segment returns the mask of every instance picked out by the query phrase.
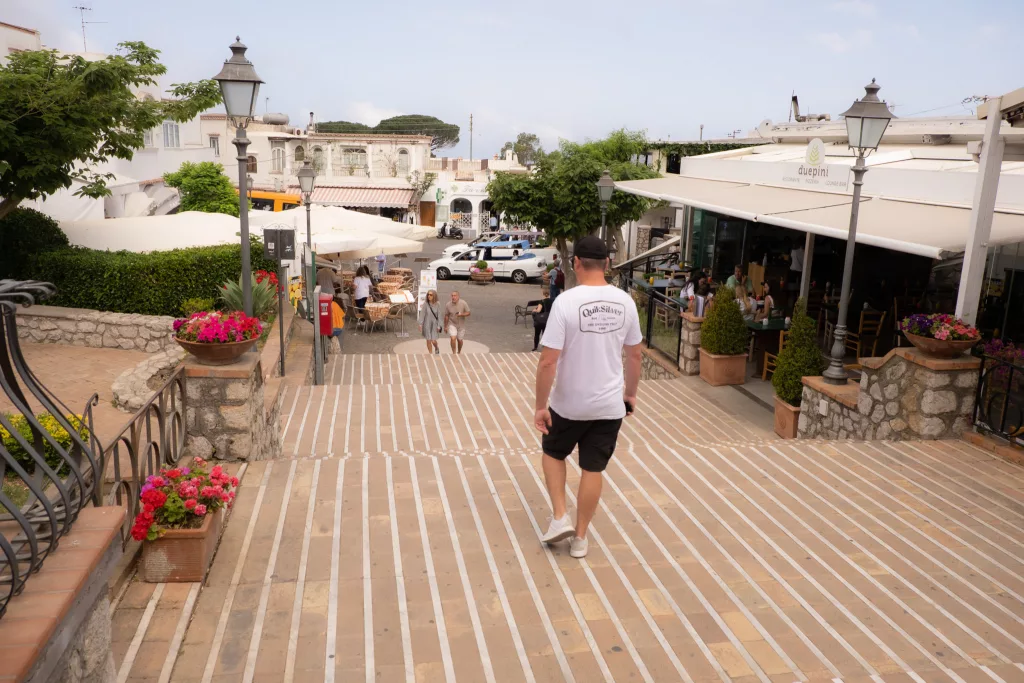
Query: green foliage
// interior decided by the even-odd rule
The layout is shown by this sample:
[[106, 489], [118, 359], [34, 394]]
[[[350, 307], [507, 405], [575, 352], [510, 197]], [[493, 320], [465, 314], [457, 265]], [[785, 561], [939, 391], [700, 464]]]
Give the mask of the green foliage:
[[484, 260], [478, 260], [475, 265], [476, 267], [482, 271], [487, 269], [488, 265], [486, 261]]
[[55, 220], [40, 212], [30, 208], [17, 208], [0, 220], [0, 278], [9, 278], [22, 279], [27, 276], [24, 271], [29, 260], [33, 255], [69, 246], [69, 241]]
[[221, 101], [219, 87], [213, 80], [172, 86], [172, 99], [137, 98], [136, 89], [155, 85], [167, 69], [157, 60], [159, 52], [138, 41], [119, 44], [120, 53], [95, 61], [50, 50], [13, 52], [0, 67], [0, 166], [0, 219], [23, 200], [49, 196], [77, 181], [83, 184], [74, 194], [97, 198], [110, 194], [105, 184], [111, 175], [90, 170], [112, 158], [131, 159], [135, 150], [142, 147], [145, 132], [161, 125], [164, 120], [187, 121]]
[[164, 523], [169, 526], [173, 527], [181, 524], [185, 521], [186, 511], [183, 501], [177, 492], [173, 491], [167, 494], [167, 498], [162, 509]]
[[[615, 181], [658, 177], [657, 171], [635, 164], [632, 159], [647, 148], [647, 142], [643, 133], [623, 129], [614, 132], [606, 139], [579, 144], [562, 140], [558, 151], [539, 158], [536, 172], [530, 175], [498, 173], [487, 187], [495, 210], [515, 222], [535, 225], [552, 238], [571, 241], [595, 232], [600, 226], [601, 216], [596, 184], [603, 170], [608, 169]], [[641, 217], [651, 205], [651, 200], [617, 191], [608, 205], [608, 226], [618, 226]]]
[[[267, 279], [259, 284], [253, 275], [252, 280], [252, 295], [253, 315], [258, 318], [265, 319], [273, 313], [276, 302], [276, 293], [274, 285]], [[221, 285], [219, 298], [223, 303], [226, 311], [244, 311], [243, 287], [240, 275], [238, 280], [228, 280]]]
[[[27, 274], [34, 279], [52, 282], [59, 292], [48, 304], [115, 312], [173, 316], [179, 316], [182, 302], [191, 298], [207, 298], [218, 294], [220, 285], [226, 280], [237, 279], [241, 270], [240, 248], [236, 245], [220, 245], [140, 254], [129, 252], [113, 252], [76, 248], [60, 249], [41, 254], [33, 258]], [[257, 238], [251, 240], [251, 262], [253, 269], [276, 269], [276, 263], [263, 259], [263, 246]]]
[[204, 312], [213, 311], [215, 304], [215, 299], [211, 298], [191, 297], [182, 302], [181, 307], [181, 313], [186, 318], [197, 312]]
[[511, 149], [517, 157], [520, 164], [525, 165], [535, 164], [539, 157], [544, 155], [538, 136], [534, 134], [524, 132], [518, 134], [515, 142], [506, 142], [500, 151], [500, 155], [503, 159], [507, 149]]
[[[0, 423], [0, 442], [5, 450], [21, 464], [30, 475], [35, 471], [35, 461], [10, 432]], [[43, 412], [36, 416], [38, 422], [66, 452], [70, 451], [74, 442], [68, 431], [51, 414]], [[35, 446], [35, 438], [28, 420], [21, 413], [4, 414], [11, 426], [29, 444]], [[62, 456], [49, 442], [43, 439], [43, 452], [46, 463], [58, 474], [66, 474], [68, 467]], [[79, 434], [83, 441], [88, 441], [90, 431], [83, 423], [80, 415], [67, 415], [66, 419]]]
[[239, 216], [239, 199], [238, 194], [226, 175], [222, 164], [210, 162], [184, 162], [178, 171], [164, 174], [163, 178], [167, 186], [177, 188], [181, 197], [180, 210], [227, 214], [235, 217]]
[[821, 375], [824, 369], [824, 362], [817, 344], [817, 322], [806, 314], [806, 301], [802, 297], [797, 303], [793, 315], [789, 334], [784, 347], [779, 354], [775, 371], [772, 378], [772, 384], [778, 397], [793, 406], [799, 406], [803, 390], [802, 380], [803, 376], [814, 376]]
[[723, 294], [715, 297], [713, 304], [704, 319], [701, 329], [701, 348], [709, 353], [719, 355], [738, 355], [746, 352], [749, 334], [737, 301]]
[[715, 153], [735, 149], [752, 146], [751, 144], [739, 143], [714, 143], [708, 142], [686, 143], [659, 142], [648, 145], [648, 149], [661, 151], [666, 156], [676, 154], [684, 157]]
[[419, 115], [402, 115], [382, 120], [375, 126], [369, 126], [359, 123], [341, 121], [316, 123], [316, 131], [324, 133], [350, 133], [424, 135], [432, 137], [431, 150], [436, 151], [454, 146], [459, 142], [460, 126], [447, 123], [433, 116]]

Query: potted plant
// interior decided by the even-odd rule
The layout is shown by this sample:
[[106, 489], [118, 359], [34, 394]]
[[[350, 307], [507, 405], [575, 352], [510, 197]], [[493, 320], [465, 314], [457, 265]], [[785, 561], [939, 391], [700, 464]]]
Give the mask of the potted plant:
[[209, 365], [222, 365], [234, 362], [257, 342], [262, 332], [262, 325], [257, 318], [245, 316], [240, 310], [229, 313], [213, 312], [197, 312], [185, 319], [174, 320], [173, 327], [175, 341], [196, 358], [199, 363]]
[[788, 337], [784, 346], [779, 352], [774, 373], [772, 377], [772, 384], [775, 391], [775, 413], [774, 428], [776, 433], [783, 438], [796, 438], [797, 434], [803, 385], [802, 377], [820, 375], [824, 369], [824, 362], [816, 340], [817, 322], [806, 314], [806, 300], [802, 298], [796, 304]]
[[952, 359], [961, 355], [975, 345], [980, 339], [980, 332], [960, 319], [948, 314], [914, 314], [901, 321], [900, 327], [907, 339], [924, 355], [937, 358]]
[[745, 380], [746, 364], [746, 352], [749, 333], [740, 310], [738, 302], [723, 293], [715, 298], [710, 310], [706, 312], [701, 328], [700, 373], [701, 378], [712, 386], [732, 385], [743, 384]]
[[470, 279], [475, 282], [482, 283], [492, 282], [494, 277], [493, 268], [489, 267], [486, 261], [480, 259], [474, 266], [470, 268]]
[[140, 492], [140, 510], [135, 518], [131, 531], [132, 538], [143, 543], [141, 565], [142, 578], [148, 582], [202, 582], [212, 559], [223, 524], [224, 509], [232, 505], [239, 479], [226, 474], [218, 464], [207, 471], [207, 462], [195, 457], [190, 466], [161, 469], [159, 474], [148, 476]]

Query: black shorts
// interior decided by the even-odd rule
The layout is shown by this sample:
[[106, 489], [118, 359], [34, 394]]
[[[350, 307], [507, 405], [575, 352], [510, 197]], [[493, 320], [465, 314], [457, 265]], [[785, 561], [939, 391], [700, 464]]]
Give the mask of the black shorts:
[[622, 419], [577, 421], [564, 418], [549, 408], [552, 421], [547, 434], [542, 436], [542, 449], [544, 454], [559, 460], [565, 460], [578, 445], [579, 451], [579, 464], [582, 469], [589, 472], [603, 472], [614, 452], [619, 431], [622, 423]]

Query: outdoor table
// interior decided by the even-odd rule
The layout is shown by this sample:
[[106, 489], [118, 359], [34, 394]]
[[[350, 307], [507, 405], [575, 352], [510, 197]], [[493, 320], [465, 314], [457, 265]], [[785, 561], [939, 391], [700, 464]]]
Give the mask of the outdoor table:
[[[745, 322], [748, 329], [751, 333], [751, 339], [749, 348], [748, 359], [754, 362], [755, 358], [755, 349], [759, 348], [762, 353], [768, 350], [769, 342], [770, 339], [778, 339], [778, 332], [788, 329], [784, 318], [769, 318], [769, 325], [764, 325], [762, 321], [756, 321], [746, 320]], [[757, 366], [758, 367], [760, 363], [755, 363], [755, 375]]]
[[383, 276], [382, 281], [388, 283], [402, 283], [406, 277], [403, 274], [397, 273], [390, 273]]
[[686, 285], [686, 281], [681, 279], [655, 279], [651, 286], [655, 289], [665, 289], [676, 286], [682, 287]]
[[411, 268], [397, 267], [393, 267], [388, 270], [388, 275], [412, 275], [413, 272]]
[[368, 317], [371, 322], [377, 322], [386, 318], [390, 310], [391, 304], [388, 302], [369, 302], [364, 306]]
[[400, 283], [392, 282], [382, 282], [377, 285], [378, 290], [381, 294], [388, 295], [393, 294], [400, 289]]

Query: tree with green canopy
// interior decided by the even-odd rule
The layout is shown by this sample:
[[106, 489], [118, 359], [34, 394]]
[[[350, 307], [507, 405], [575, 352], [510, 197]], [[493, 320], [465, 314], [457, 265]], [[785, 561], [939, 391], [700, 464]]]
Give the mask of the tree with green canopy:
[[413, 135], [424, 135], [432, 137], [431, 149], [435, 152], [439, 150], [452, 147], [459, 142], [460, 127], [454, 124], [450, 124], [432, 116], [414, 114], [397, 116], [381, 120], [375, 127], [359, 123], [343, 121], [320, 122], [316, 124], [316, 131], [323, 133], [351, 133]]
[[144, 146], [144, 134], [167, 120], [185, 122], [221, 101], [220, 89], [213, 79], [171, 86], [172, 99], [156, 100], [137, 96], [138, 88], [155, 85], [167, 68], [158, 61], [159, 52], [138, 41], [119, 44], [120, 53], [94, 61], [49, 50], [14, 52], [0, 66], [0, 198], [0, 219], [12, 212], [22, 200], [46, 197], [79, 181], [82, 185], [74, 194], [97, 198], [110, 194], [105, 182], [113, 176], [96, 168], [112, 158], [131, 159], [135, 150]]
[[[608, 169], [613, 179], [619, 181], [659, 177], [656, 170], [635, 163], [635, 156], [648, 148], [644, 132], [619, 129], [604, 139], [579, 143], [562, 140], [558, 150], [539, 158], [535, 173], [527, 175], [498, 172], [487, 187], [494, 209], [513, 221], [531, 224], [542, 230], [555, 241], [563, 257], [568, 257], [567, 243], [600, 230], [601, 216], [596, 184], [603, 170]], [[622, 192], [615, 192], [608, 205], [607, 222], [613, 245], [621, 255], [625, 252], [620, 225], [639, 218], [651, 207], [652, 200]]]
[[211, 162], [184, 162], [178, 171], [164, 174], [163, 178], [167, 186], [177, 188], [181, 198], [180, 211], [196, 211], [212, 213], [222, 213], [237, 217], [239, 213], [239, 199], [238, 194], [225, 173], [222, 164]]
[[500, 151], [500, 156], [504, 157], [506, 151], [511, 149], [517, 157], [520, 164], [525, 165], [530, 165], [536, 163], [540, 156], [544, 155], [538, 136], [534, 134], [524, 132], [518, 134], [515, 142], [507, 141]]

